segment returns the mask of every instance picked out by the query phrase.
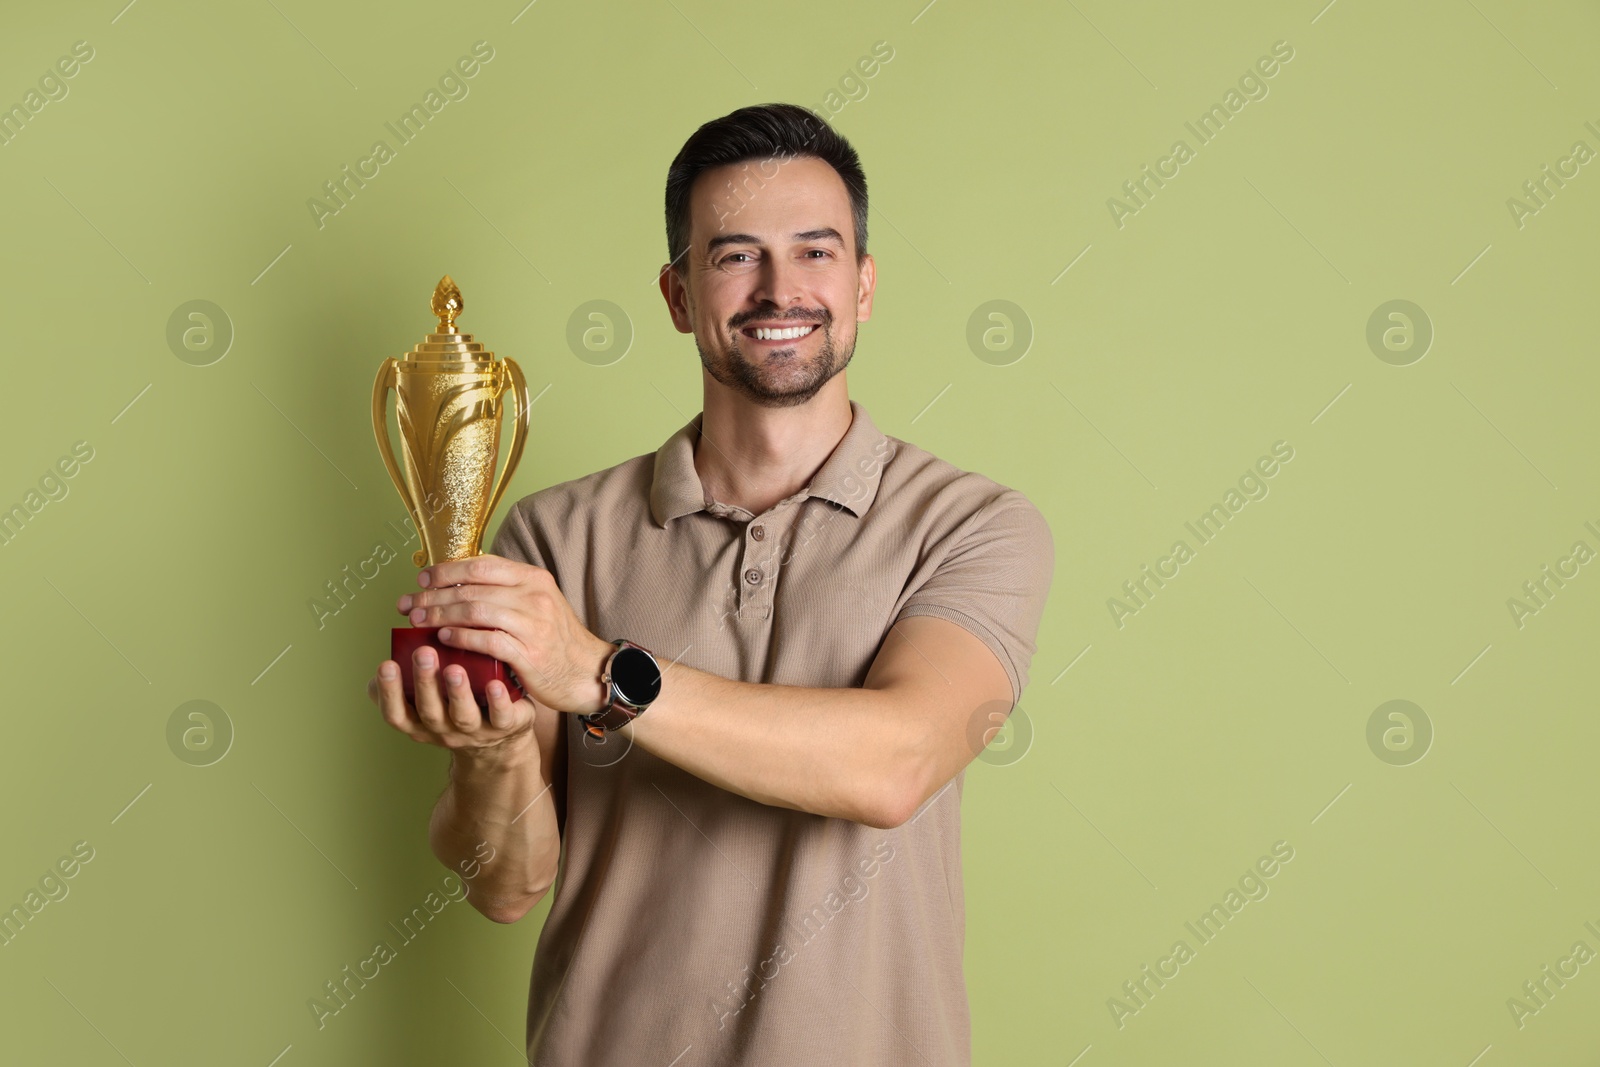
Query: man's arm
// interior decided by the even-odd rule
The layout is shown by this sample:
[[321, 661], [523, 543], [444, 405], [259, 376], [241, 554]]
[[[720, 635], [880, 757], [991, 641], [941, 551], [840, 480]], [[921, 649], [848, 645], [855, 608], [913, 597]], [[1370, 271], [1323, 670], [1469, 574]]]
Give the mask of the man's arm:
[[[900, 824], [969, 762], [983, 746], [969, 740], [975, 720], [992, 721], [991, 711], [1013, 707], [1011, 674], [988, 644], [965, 627], [931, 612], [937, 602], [930, 596], [892, 627], [860, 688], [815, 688], [736, 682], [678, 664], [665, 667], [661, 696], [627, 730], [647, 749], [714, 784], [757, 801], [888, 828]], [[547, 570], [489, 554], [427, 567], [418, 576], [423, 591], [401, 597], [398, 607], [414, 625], [438, 627], [442, 643], [491, 655], [510, 666], [541, 703], [563, 713], [594, 713], [605, 699], [597, 678], [614, 646], [585, 628]], [[1013, 576], [1003, 601], [1041, 604], [1043, 590]], [[966, 566], [948, 568], [951, 583], [961, 586], [974, 578]], [[1031, 630], [1036, 614], [1022, 623]]]
[[[899, 620], [890, 630], [861, 688], [816, 688], [737, 682], [685, 666], [664, 664], [662, 691], [648, 711], [624, 729], [649, 751], [718, 786], [760, 802], [885, 827], [899, 825], [978, 754], [969, 737], [973, 717], [997, 706], [1010, 709], [1013, 697], [1010, 679], [994, 651], [973, 633], [946, 619], [920, 615]], [[547, 570], [489, 555], [437, 564], [418, 575], [425, 590], [401, 598], [399, 606], [415, 625], [437, 626], [443, 643], [488, 654], [511, 666], [542, 703], [567, 714], [598, 711], [606, 695], [597, 680], [614, 645], [583, 628]]]
[[490, 721], [486, 724], [459, 667], [439, 673], [434, 649], [423, 647], [413, 656], [416, 707], [405, 700], [395, 663], [386, 660], [369, 686], [369, 694], [391, 726], [419, 741], [451, 750], [450, 781], [434, 808], [429, 829], [430, 847], [442, 864], [464, 877], [470, 902], [484, 915], [497, 922], [514, 922], [539, 902], [552, 886], [558, 870], [561, 840], [556, 801], [564, 799], [565, 760], [563, 720], [559, 713], [528, 698], [513, 704], [502, 683], [489, 684]]
[[1011, 682], [992, 649], [966, 629], [939, 617], [917, 616], [899, 620], [884, 641], [861, 688], [814, 688], [737, 682], [680, 665], [665, 665], [660, 697], [624, 730], [644, 749], [722, 788], [760, 802], [890, 828], [901, 825], [978, 754], [973, 723], [988, 723], [987, 711], [1012, 708]]

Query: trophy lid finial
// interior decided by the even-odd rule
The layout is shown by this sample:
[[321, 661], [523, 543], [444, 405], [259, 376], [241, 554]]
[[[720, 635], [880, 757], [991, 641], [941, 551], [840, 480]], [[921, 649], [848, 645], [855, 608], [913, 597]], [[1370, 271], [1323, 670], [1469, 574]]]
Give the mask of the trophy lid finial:
[[432, 297], [431, 310], [439, 318], [438, 333], [455, 333], [454, 321], [464, 308], [464, 301], [458, 288], [447, 273], [439, 282]]

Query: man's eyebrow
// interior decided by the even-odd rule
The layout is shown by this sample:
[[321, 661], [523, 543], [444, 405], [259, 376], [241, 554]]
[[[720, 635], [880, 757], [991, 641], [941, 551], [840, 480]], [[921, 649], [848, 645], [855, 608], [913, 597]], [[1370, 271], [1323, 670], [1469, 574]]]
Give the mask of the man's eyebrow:
[[[707, 253], [713, 253], [722, 247], [733, 244], [760, 244], [761, 240], [754, 235], [741, 233], [731, 233], [714, 236], [708, 243]], [[831, 226], [793, 234], [793, 239], [798, 242], [830, 240], [844, 247], [844, 241], [840, 233]]]

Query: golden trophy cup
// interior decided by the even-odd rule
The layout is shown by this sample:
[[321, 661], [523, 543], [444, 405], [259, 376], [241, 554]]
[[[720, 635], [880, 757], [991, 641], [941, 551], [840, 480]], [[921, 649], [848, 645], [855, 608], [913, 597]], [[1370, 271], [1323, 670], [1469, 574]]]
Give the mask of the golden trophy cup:
[[[495, 356], [454, 325], [465, 304], [455, 283], [446, 274], [434, 291], [430, 307], [439, 320], [436, 329], [402, 358], [385, 358], [374, 384], [372, 411], [374, 432], [387, 469], [418, 530], [422, 546], [412, 558], [419, 567], [481, 554], [482, 537], [524, 449], [529, 422], [529, 402], [524, 376], [514, 360]], [[487, 716], [487, 683], [498, 678], [516, 701], [526, 694], [508, 666], [485, 654], [440, 644], [436, 627], [393, 628], [390, 655], [398, 663], [406, 696], [414, 700], [412, 654], [425, 644], [436, 648], [440, 671], [452, 663], [465, 667], [474, 697]], [[503, 401], [508, 391], [516, 406], [514, 430], [504, 467], [496, 479]], [[403, 464], [396, 461], [388, 432], [387, 396], [394, 388]]]

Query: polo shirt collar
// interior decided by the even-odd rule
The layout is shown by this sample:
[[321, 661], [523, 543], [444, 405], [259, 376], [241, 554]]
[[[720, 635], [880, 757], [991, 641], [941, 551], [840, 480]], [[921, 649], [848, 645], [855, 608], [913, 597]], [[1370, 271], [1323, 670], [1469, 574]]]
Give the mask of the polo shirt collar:
[[[888, 453], [886, 436], [877, 428], [863, 406], [851, 399], [852, 422], [843, 437], [801, 495], [820, 497], [837, 503], [861, 518], [875, 500]], [[700, 412], [656, 450], [650, 494], [650, 509], [655, 522], [664, 528], [670, 519], [708, 509], [705, 491], [694, 463], [694, 452], [705, 413]]]

